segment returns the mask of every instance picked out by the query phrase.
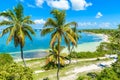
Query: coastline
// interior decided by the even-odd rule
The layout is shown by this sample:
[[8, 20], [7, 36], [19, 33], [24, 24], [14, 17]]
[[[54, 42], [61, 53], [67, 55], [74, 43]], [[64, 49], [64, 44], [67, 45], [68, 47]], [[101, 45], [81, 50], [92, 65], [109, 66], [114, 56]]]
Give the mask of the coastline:
[[109, 39], [108, 35], [104, 34], [99, 34], [91, 33], [89, 34], [95, 35], [99, 37], [101, 37], [102, 41], [99, 42], [110, 42]]
[[[88, 33], [91, 35], [97, 36], [101, 38], [101, 40], [99, 41], [94, 42], [90, 42], [79, 44], [78, 45], [75, 49], [74, 47], [74, 51], [79, 52], [89, 52], [87, 51], [92, 52], [96, 51], [97, 47], [99, 46], [101, 42], [109, 42], [108, 37], [109, 36], [104, 34], [100, 34]], [[24, 51], [24, 56], [25, 60], [37, 59], [38, 58], [43, 58], [48, 55], [48, 53], [49, 49], [35, 49], [37, 50], [32, 50]], [[15, 61], [21, 61], [20, 52], [11, 52], [8, 54], [11, 54]], [[67, 53], [68, 54], [69, 53], [67, 47], [64, 49], [63, 49], [62, 53]]]
[[[99, 46], [101, 42], [110, 42], [109, 39], [108, 35], [102, 34], [89, 33], [92, 35], [94, 35], [99, 37], [103, 40], [96, 42], [90, 42], [79, 44], [75, 49], [74, 47], [73, 51], [78, 52], [89, 52], [87, 51], [92, 52], [96, 51], [97, 47]], [[69, 53], [67, 48], [66, 48], [61, 52], [64, 53]]]

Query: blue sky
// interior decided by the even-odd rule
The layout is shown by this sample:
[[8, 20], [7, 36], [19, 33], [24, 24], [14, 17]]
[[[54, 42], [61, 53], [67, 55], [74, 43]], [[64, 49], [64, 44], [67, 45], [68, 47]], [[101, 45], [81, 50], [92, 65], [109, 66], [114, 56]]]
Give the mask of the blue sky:
[[[67, 10], [66, 11], [66, 18], [67, 22], [76, 21], [81, 29], [86, 28], [90, 28], [88, 29], [95, 28], [117, 28], [117, 25], [120, 24], [120, 0], [0, 0], [0, 12], [4, 11], [8, 9], [13, 9], [13, 7], [17, 5], [18, 1], [19, 2], [24, 5], [24, 14], [27, 15], [31, 15], [31, 19], [37, 24], [32, 27], [35, 28], [41, 28], [47, 19], [49, 17], [53, 17], [50, 15], [50, 11], [54, 8]], [[0, 21], [5, 19], [7, 18], [1, 17], [0, 16]]]

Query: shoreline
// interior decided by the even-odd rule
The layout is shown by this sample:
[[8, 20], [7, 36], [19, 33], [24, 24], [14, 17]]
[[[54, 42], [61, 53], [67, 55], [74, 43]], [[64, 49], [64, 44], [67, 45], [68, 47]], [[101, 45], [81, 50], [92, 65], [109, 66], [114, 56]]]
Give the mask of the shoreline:
[[92, 33], [90, 34], [95, 35], [102, 38], [102, 41], [99, 42], [110, 42], [109, 39], [108, 35], [104, 34], [98, 34]]
[[99, 33], [97, 34], [98, 33], [86, 32], [84, 33], [89, 33], [89, 34], [97, 36], [101, 38], [103, 40], [100, 42], [110, 42], [109, 39], [108, 35]]
[[[98, 46], [99, 46], [101, 42], [109, 42], [108, 37], [109, 39], [108, 35], [103, 34], [99, 34], [89, 33], [90, 35], [94, 35], [100, 37], [101, 39], [101, 41], [92, 42], [88, 42], [80, 44], [78, 44], [77, 48], [74, 49], [74, 51], [79, 52], [85, 52], [89, 51], [92, 52], [96, 51], [97, 47]], [[24, 54], [25, 60], [37, 59], [38, 58], [43, 58], [48, 55], [49, 49], [38, 49], [34, 50], [30, 50], [24, 51]], [[9, 55], [10, 53], [15, 60], [16, 61], [21, 61], [20, 58], [21, 60], [20, 56], [20, 52], [10, 52]], [[63, 53], [67, 53], [68, 55], [68, 51], [67, 47], [61, 52]]]
[[[80, 44], [79, 43], [77, 47], [73, 49], [73, 51], [78, 52], [89, 52], [87, 51], [92, 52], [96, 51], [97, 47], [99, 46], [101, 42], [110, 42], [109, 39], [108, 35], [102, 34], [89, 33], [89, 34], [100, 37], [102, 40], [101, 41], [91, 42], [89, 42]], [[64, 53], [69, 53], [68, 49], [66, 48], [61, 52]]]

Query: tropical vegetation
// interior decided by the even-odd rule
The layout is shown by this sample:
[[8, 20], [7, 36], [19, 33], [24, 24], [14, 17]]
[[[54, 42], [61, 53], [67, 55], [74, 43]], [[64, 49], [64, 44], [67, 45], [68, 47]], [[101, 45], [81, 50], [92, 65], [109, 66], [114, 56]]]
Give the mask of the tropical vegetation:
[[[100, 61], [101, 60], [97, 57], [102, 57], [106, 55], [107, 54], [117, 54], [118, 56], [117, 61], [110, 66], [112, 67], [107, 67], [102, 70], [102, 71], [97, 73], [95, 72], [90, 72], [83, 76], [79, 76], [76, 80], [119, 80], [120, 78], [120, 25], [118, 25], [118, 29], [93, 29], [77, 30], [77, 23], [75, 22], [66, 23], [66, 15], [65, 10], [60, 10], [54, 9], [49, 13], [54, 16], [52, 17], [54, 18], [48, 18], [44, 25], [43, 30], [42, 28], [41, 35], [44, 36], [48, 34], [52, 35], [51, 36], [50, 45], [51, 50], [49, 50], [49, 54], [46, 58], [46, 64], [44, 61], [45, 59], [39, 59], [27, 61], [28, 63], [37, 62], [33, 64], [29, 64], [30, 68], [26, 67], [26, 64], [24, 58], [23, 49], [26, 41], [26, 37], [32, 40], [32, 35], [35, 35], [35, 33], [31, 26], [31, 25], [35, 23], [30, 19], [32, 17], [28, 16], [25, 16], [23, 12], [23, 6], [19, 3], [13, 10], [9, 10], [2, 12], [0, 12], [0, 16], [3, 16], [7, 18], [7, 19], [0, 22], [0, 26], [2, 26], [5, 28], [0, 35], [1, 37], [7, 34], [9, 35], [6, 42], [8, 44], [12, 41], [14, 41], [14, 46], [16, 47], [20, 47], [21, 55], [21, 57], [23, 61], [25, 67], [22, 66], [20, 61], [17, 64], [9, 54], [0, 54], [0, 80], [31, 80], [36, 79], [34, 76], [42, 77], [38, 75], [42, 75], [44, 74], [36, 74], [38, 73], [33, 74], [32, 68], [36, 73], [37, 71], [35, 70], [42, 70], [44, 66], [44, 69], [49, 73], [45, 73], [45, 71], [43, 71], [47, 77], [46, 77], [42, 80], [48, 80], [49, 78], [48, 79], [48, 74], [55, 74], [56, 67], [57, 69], [57, 80], [60, 80], [59, 75], [59, 74], [61, 67], [63, 67], [60, 76], [64, 76], [68, 75], [64, 72], [70, 70], [73, 70], [76, 66], [78, 67], [84, 64], [89, 65], [87, 64], [96, 63]], [[80, 37], [78, 32], [81, 32], [95, 33], [99, 34], [100, 33], [105, 34], [109, 36], [109, 41], [111, 42], [103, 42], [98, 46], [96, 51], [94, 52], [74, 52], [72, 48], [77, 47], [77, 43]], [[65, 55], [65, 57], [62, 53], [62, 49], [64, 49], [64, 46], [67, 46], [69, 53], [69, 55]], [[96, 60], [88, 61], [80, 61], [81, 58], [96, 58]], [[64, 65], [66, 65], [65, 61], [67, 60], [69, 59], [71, 64], [67, 66]], [[71, 59], [77, 60], [76, 61], [76, 63], [71, 63]], [[62, 45], [62, 42], [65, 42], [66, 45]], [[36, 66], [37, 63], [37, 68]]]
[[33, 71], [29, 68], [28, 67], [24, 67], [14, 62], [12, 57], [8, 54], [0, 54], [0, 80], [33, 80]]
[[71, 42], [75, 45], [77, 45], [76, 41], [74, 37], [75, 35], [76, 37], [76, 33], [72, 30], [71, 26], [76, 26], [76, 22], [71, 22], [66, 24], [65, 15], [66, 17], [65, 11], [63, 10], [59, 10], [55, 9], [51, 11], [51, 15], [52, 14], [54, 18], [48, 18], [45, 24], [44, 25], [44, 29], [42, 29], [41, 34], [43, 36], [47, 34], [51, 34], [51, 38], [50, 45], [51, 48], [54, 47], [54, 46], [57, 42], [58, 46], [58, 52], [57, 61], [58, 65], [57, 76], [57, 80], [59, 80], [59, 76], [60, 62], [60, 55], [61, 51], [60, 48], [62, 40], [64, 39], [64, 41], [69, 47], [70, 42]]
[[[46, 70], [57, 68], [57, 66], [58, 62], [57, 64], [58, 59], [57, 61], [58, 57], [57, 59], [58, 53], [58, 44], [57, 44], [51, 49], [53, 50], [49, 50], [49, 54], [50, 53], [47, 57], [46, 61], [46, 65], [44, 67], [45, 71]], [[65, 60], [68, 60], [67, 55], [64, 55], [64, 53], [62, 54], [60, 54], [60, 66], [63, 67], [65, 66]], [[61, 45], [60, 50], [64, 49], [64, 46], [62, 46]]]
[[0, 22], [0, 26], [7, 26], [7, 28], [6, 28], [2, 31], [1, 36], [2, 36], [8, 33], [9, 35], [6, 43], [8, 44], [9, 42], [13, 40], [14, 42], [14, 46], [17, 47], [19, 46], [20, 48], [21, 53], [21, 57], [24, 63], [24, 66], [26, 66], [26, 64], [24, 60], [23, 48], [25, 44], [25, 38], [28, 37], [31, 41], [32, 39], [31, 35], [35, 35], [35, 33], [31, 26], [31, 24], [35, 24], [34, 23], [31, 19], [30, 21], [30, 16], [24, 16], [23, 10], [23, 6], [20, 4], [19, 4], [12, 10], [8, 10], [0, 13], [0, 16], [3, 16], [7, 18], [7, 19]]

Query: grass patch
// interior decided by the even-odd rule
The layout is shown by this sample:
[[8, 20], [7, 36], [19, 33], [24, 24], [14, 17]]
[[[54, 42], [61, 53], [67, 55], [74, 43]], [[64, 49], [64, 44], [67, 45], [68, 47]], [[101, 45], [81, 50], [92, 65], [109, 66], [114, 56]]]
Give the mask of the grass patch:
[[[60, 73], [60, 77], [64, 77], [69, 75], [70, 74], [74, 74], [72, 73], [66, 74], [66, 72], [73, 70], [75, 68], [85, 66], [92, 64], [95, 64], [99, 62], [105, 61], [109, 61], [111, 59], [103, 59], [101, 60], [86, 61], [82, 61], [75, 63], [73, 63], [69, 65], [67, 65], [63, 68], [61, 68]], [[34, 74], [34, 80], [39, 80], [37, 79], [42, 80], [44, 78], [48, 77], [50, 80], [56, 80], [56, 73], [57, 69], [53, 69], [51, 70], [47, 70], [47, 71], [36, 74]], [[35, 70], [36, 70], [36, 69], [35, 68]], [[82, 74], [83, 74], [83, 73], [82, 72]]]

